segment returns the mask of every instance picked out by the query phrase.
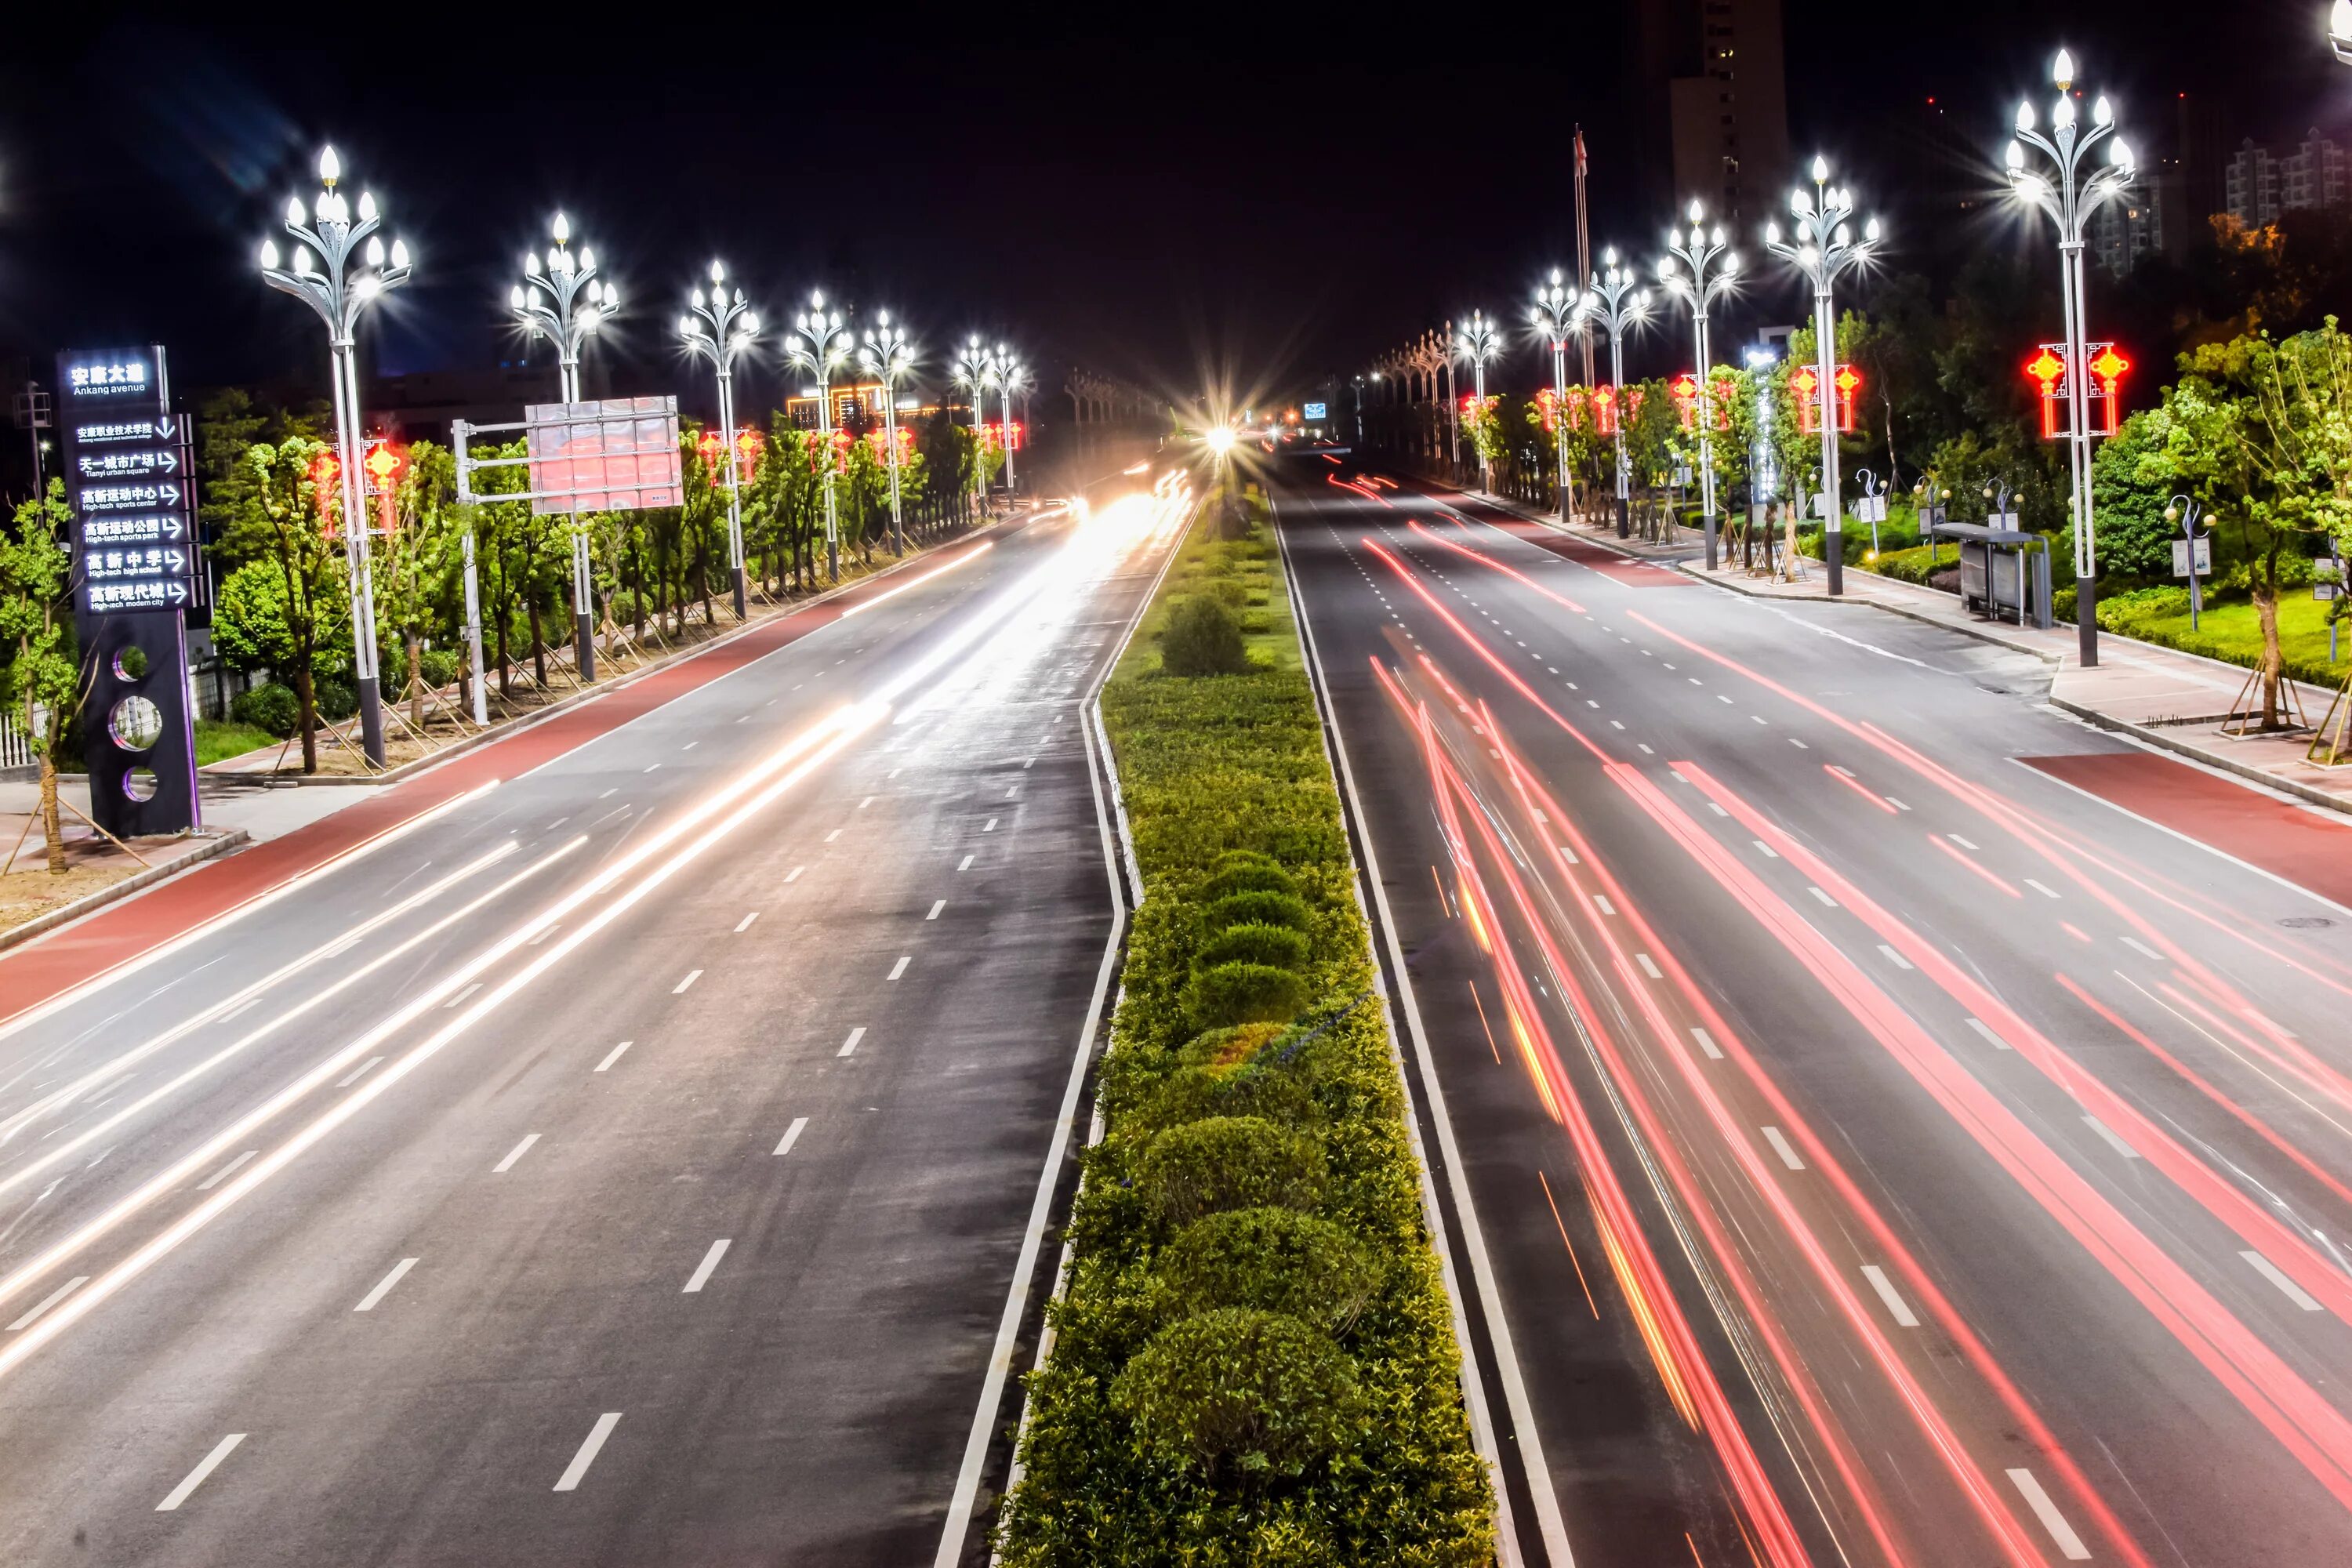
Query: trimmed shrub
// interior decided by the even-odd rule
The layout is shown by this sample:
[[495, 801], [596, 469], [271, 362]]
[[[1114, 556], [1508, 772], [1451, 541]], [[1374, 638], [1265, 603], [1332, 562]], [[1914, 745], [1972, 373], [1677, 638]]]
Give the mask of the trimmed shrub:
[[419, 660], [420, 674], [427, 686], [436, 689], [450, 686], [457, 680], [461, 668], [461, 658], [458, 650], [443, 648], [426, 648], [421, 653]]
[[1177, 605], [1160, 636], [1163, 672], [1177, 677], [1202, 677], [1245, 674], [1251, 669], [1240, 622], [1234, 609], [1213, 596], [1203, 595], [1186, 599]]
[[1328, 1337], [1296, 1318], [1242, 1307], [1202, 1313], [1164, 1329], [1129, 1364], [1112, 1385], [1112, 1405], [1133, 1420], [1139, 1443], [1156, 1459], [1256, 1479], [1297, 1476], [1341, 1447], [1351, 1436], [1357, 1401], [1354, 1364]]
[[1229, 853], [1219, 858], [1210, 877], [1192, 896], [1208, 903], [1236, 892], [1273, 892], [1294, 896], [1298, 892], [1296, 881], [1271, 858], [1244, 851]]
[[1265, 1119], [1245, 1116], [1210, 1118], [1167, 1130], [1153, 1137], [1140, 1162], [1136, 1185], [1144, 1199], [1171, 1225], [1181, 1226], [1212, 1213], [1228, 1209], [1269, 1206], [1310, 1208], [1321, 1201], [1327, 1179], [1327, 1162], [1318, 1141], [1310, 1134], [1283, 1128]]
[[1205, 968], [1236, 962], [1299, 972], [1307, 967], [1311, 948], [1306, 934], [1287, 927], [1260, 923], [1247, 923], [1229, 927], [1204, 944], [1196, 956], [1196, 963]]
[[238, 695], [231, 704], [231, 717], [237, 722], [257, 728], [281, 739], [294, 736], [299, 726], [299, 703], [298, 694], [287, 686], [272, 682], [252, 689]]
[[358, 710], [357, 694], [353, 686], [335, 677], [320, 676], [314, 678], [313, 689], [314, 703], [320, 715], [328, 721], [341, 722], [352, 717]]
[[1294, 894], [1268, 891], [1251, 891], [1229, 894], [1213, 900], [1202, 913], [1202, 925], [1206, 931], [1215, 932], [1244, 925], [1275, 925], [1306, 933], [1311, 929], [1311, 917], [1304, 901]]
[[1324, 1218], [1288, 1208], [1236, 1209], [1210, 1215], [1183, 1230], [1161, 1255], [1158, 1268], [1176, 1308], [1189, 1314], [1232, 1307], [1253, 1308], [1298, 1318], [1338, 1336], [1346, 1334], [1370, 1302], [1380, 1276], [1370, 1258], [1341, 1227]]
[[1144, 1135], [1214, 1118], [1249, 1117], [1293, 1126], [1310, 1125], [1321, 1120], [1310, 1076], [1293, 1066], [1266, 1065], [1227, 1069], [1187, 1068], [1166, 1075], [1132, 1111], [1134, 1131]]
[[1302, 978], [1291, 969], [1248, 962], [1223, 962], [1199, 971], [1182, 991], [1185, 1014], [1197, 1029], [1255, 1022], [1286, 1022], [1297, 1016], [1307, 1005], [1307, 991]]
[[1258, 1023], [1206, 1030], [1196, 1036], [1178, 1052], [1178, 1059], [1186, 1066], [1215, 1071], [1231, 1069], [1245, 1063], [1267, 1044], [1286, 1032], [1282, 1024]]

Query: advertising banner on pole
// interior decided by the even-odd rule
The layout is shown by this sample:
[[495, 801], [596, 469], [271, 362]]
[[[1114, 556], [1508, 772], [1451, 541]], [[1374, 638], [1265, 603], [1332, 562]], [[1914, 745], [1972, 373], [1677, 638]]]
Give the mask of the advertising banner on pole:
[[571, 513], [679, 506], [683, 500], [677, 402], [674, 395], [526, 406], [524, 425], [534, 514]]

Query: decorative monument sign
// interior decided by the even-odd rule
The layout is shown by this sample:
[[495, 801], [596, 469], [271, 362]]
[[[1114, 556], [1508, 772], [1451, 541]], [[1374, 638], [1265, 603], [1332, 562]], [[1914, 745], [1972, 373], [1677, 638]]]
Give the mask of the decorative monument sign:
[[57, 423], [63, 435], [64, 481], [71, 514], [72, 585], [86, 681], [82, 714], [93, 820], [119, 838], [189, 830], [199, 824], [184, 630], [188, 611], [203, 609], [207, 596], [197, 535], [191, 434], [187, 416], [172, 412], [164, 348], [146, 346], [65, 352], [58, 356]]

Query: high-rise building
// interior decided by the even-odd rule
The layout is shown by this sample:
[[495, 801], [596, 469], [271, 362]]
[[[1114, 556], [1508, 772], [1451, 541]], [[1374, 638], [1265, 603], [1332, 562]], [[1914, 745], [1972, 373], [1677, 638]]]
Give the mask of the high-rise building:
[[2352, 165], [2343, 149], [2313, 128], [2294, 153], [2280, 156], [2247, 139], [2229, 160], [2223, 173], [2225, 210], [2243, 226], [2256, 228], [2275, 222], [2284, 212], [2310, 208], [2340, 208], [2352, 205]]
[[2092, 217], [2086, 237], [2093, 260], [2115, 276], [2124, 276], [2149, 257], [2165, 249], [2169, 225], [2179, 221], [2168, 216], [2169, 204], [2178, 204], [2179, 176], [2168, 168], [2145, 174], [2118, 199], [2107, 202]]
[[1787, 114], [1782, 16], [1780, 0], [1643, 0], [1637, 8], [1636, 62], [1654, 134], [1662, 130], [1671, 152], [1670, 168], [1651, 162], [1653, 194], [1676, 211], [1695, 197], [1730, 232], [1744, 234], [1780, 209], [1780, 195], [1793, 178]]

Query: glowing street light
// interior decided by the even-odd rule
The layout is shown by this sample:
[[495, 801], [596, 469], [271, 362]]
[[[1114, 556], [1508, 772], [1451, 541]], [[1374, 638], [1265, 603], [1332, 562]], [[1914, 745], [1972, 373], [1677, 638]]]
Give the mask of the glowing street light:
[[1625, 330], [1630, 325], [1647, 325], [1651, 319], [1651, 297], [1647, 288], [1638, 288], [1633, 269], [1620, 266], [1613, 247], [1603, 251], [1604, 271], [1596, 271], [1579, 308], [1605, 327], [1610, 342], [1612, 395], [1616, 403], [1614, 419], [1616, 521], [1619, 538], [1630, 537], [1630, 469], [1623, 428], [1626, 415], [1622, 353]]
[[898, 384], [912, 372], [916, 353], [904, 333], [903, 323], [893, 323], [887, 310], [878, 313], [876, 326], [866, 332], [857, 353], [861, 367], [881, 384], [884, 393], [885, 430], [891, 489], [892, 529], [895, 552], [904, 555], [906, 549], [902, 518], [899, 453], [896, 420]]
[[1655, 264], [1659, 282], [1691, 311], [1694, 330], [1696, 392], [1696, 414], [1698, 439], [1706, 569], [1714, 572], [1717, 563], [1718, 519], [1712, 461], [1713, 411], [1710, 370], [1709, 310], [1715, 302], [1734, 288], [1740, 262], [1736, 252], [1728, 248], [1722, 226], [1705, 227], [1703, 205], [1695, 198], [1687, 207], [1688, 231], [1668, 229], [1665, 239], [1667, 254]]
[[717, 374], [720, 428], [725, 432], [730, 549], [735, 611], [739, 623], [748, 616], [746, 555], [740, 508], [740, 460], [733, 447], [737, 437], [731, 386], [732, 363], [753, 343], [761, 325], [756, 311], [748, 308], [740, 288], [728, 289], [723, 263], [714, 258], [709, 268], [709, 291], [698, 285], [691, 292], [689, 311], [678, 317], [678, 332], [687, 350], [713, 363]]
[[2329, 11], [2327, 28], [2331, 47], [2338, 61], [2352, 65], [2352, 0], [2336, 0]]
[[1868, 219], [1858, 240], [1850, 227], [1853, 206], [1850, 190], [1828, 184], [1829, 169], [1825, 159], [1817, 155], [1811, 169], [1815, 191], [1791, 190], [1790, 206], [1794, 233], [1784, 242], [1778, 223], [1766, 226], [1766, 248], [1797, 268], [1813, 285], [1819, 400], [1824, 528], [1823, 552], [1830, 596], [1842, 595], [1843, 503], [1839, 468], [1835, 326], [1832, 292], [1837, 277], [1872, 259], [1882, 232], [1877, 217]]
[[829, 580], [838, 582], [838, 541], [833, 445], [833, 409], [830, 389], [831, 374], [853, 358], [852, 335], [839, 310], [826, 310], [822, 292], [812, 291], [810, 309], [796, 316], [786, 352], [787, 362], [816, 374], [822, 443], [822, 468]]
[[[2004, 150], [2003, 161], [2012, 190], [2020, 199], [2047, 214], [2058, 226], [2063, 322], [2068, 444], [2072, 474], [2070, 509], [2075, 560], [2080, 660], [2085, 668], [2097, 665], [2095, 541], [2091, 479], [2091, 381], [2085, 321], [2084, 229], [2095, 211], [2123, 195], [2136, 180], [2136, 166], [2129, 147], [2115, 132], [2113, 108], [2105, 94], [2095, 98], [2087, 130], [2080, 124], [2072, 90], [2075, 62], [2063, 47], [2053, 61], [2052, 78], [2057, 91], [2048, 132], [2040, 131], [2031, 100], [2019, 103], [2014, 138]], [[2109, 142], [2106, 162], [2085, 169], [2085, 155], [2102, 141]], [[2029, 166], [2028, 149], [2040, 155]]]
[[355, 678], [363, 752], [373, 766], [385, 763], [368, 529], [361, 499], [360, 405], [354, 362], [355, 330], [362, 311], [383, 294], [409, 280], [412, 261], [404, 243], [395, 238], [387, 248], [378, 232], [382, 215], [372, 194], [363, 191], [355, 207], [336, 188], [341, 176], [340, 160], [331, 145], [321, 150], [317, 166], [323, 188], [306, 209], [299, 196], [289, 198], [283, 225], [295, 242], [289, 267], [281, 268], [278, 245], [265, 238], [258, 254], [261, 275], [268, 286], [304, 300], [320, 316], [329, 331], [339, 488], [352, 601]]
[[1559, 514], [1563, 524], [1570, 521], [1570, 487], [1568, 472], [1565, 349], [1570, 333], [1580, 329], [1583, 305], [1580, 291], [1565, 284], [1560, 269], [1553, 268], [1548, 284], [1538, 288], [1528, 316], [1533, 328], [1550, 343], [1554, 363], [1554, 415]]
[[[618, 292], [598, 275], [593, 248], [583, 245], [576, 254], [570, 247], [571, 226], [560, 210], [550, 226], [553, 244], [544, 255], [527, 251], [523, 258], [523, 280], [511, 288], [509, 303], [527, 337], [547, 337], [557, 348], [562, 402], [570, 405], [581, 402], [579, 366], [583, 345], [619, 309]], [[593, 569], [588, 537], [573, 515], [572, 531], [576, 668], [583, 681], [594, 679]]]
[[1014, 393], [1027, 384], [1027, 368], [1007, 344], [1000, 342], [988, 355], [985, 377], [999, 392], [1003, 417], [1003, 434], [1008, 502], [1012, 500], [1017, 491], [1011, 398]]
[[970, 395], [975, 448], [974, 495], [984, 501], [987, 481], [984, 460], [986, 447], [983, 409], [985, 391], [991, 383], [992, 363], [989, 351], [977, 334], [969, 335], [950, 367], [950, 384], [965, 388]]
[[[1475, 400], [1482, 417], [1485, 412], [1486, 397], [1485, 367], [1503, 353], [1504, 342], [1501, 333], [1483, 317], [1483, 310], [1474, 310], [1469, 323], [1455, 334], [1452, 347], [1454, 358], [1467, 361], [1473, 364]], [[1485, 446], [1480, 444], [1481, 490], [1491, 490], [1491, 470]]]

